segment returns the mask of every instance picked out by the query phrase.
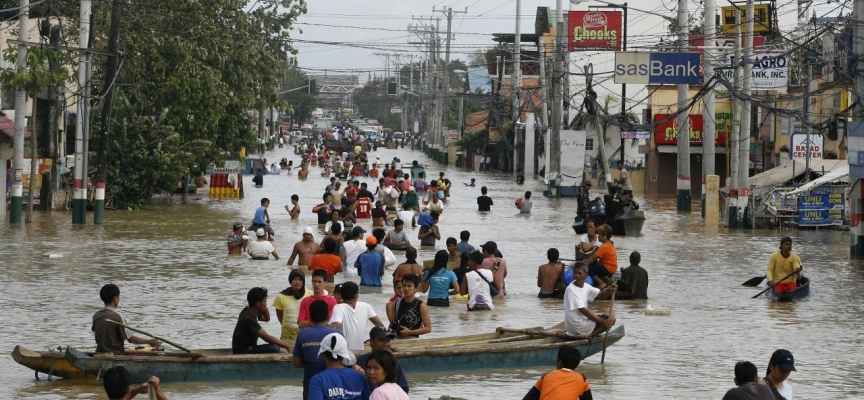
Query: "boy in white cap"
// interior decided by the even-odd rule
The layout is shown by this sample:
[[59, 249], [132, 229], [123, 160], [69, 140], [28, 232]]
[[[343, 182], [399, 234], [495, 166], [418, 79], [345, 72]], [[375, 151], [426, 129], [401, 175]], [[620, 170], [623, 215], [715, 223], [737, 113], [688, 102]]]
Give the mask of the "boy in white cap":
[[288, 261], [287, 265], [293, 265], [295, 259], [299, 255], [298, 265], [303, 266], [308, 266], [309, 261], [318, 251], [319, 247], [314, 238], [314, 229], [311, 227], [305, 227], [302, 240], [295, 244], [291, 255]]
[[275, 260], [279, 260], [279, 255], [275, 250], [271, 242], [267, 240], [267, 234], [264, 228], [258, 228], [256, 231], [257, 241], [247, 243], [247, 252], [254, 260], [268, 260], [270, 255], [272, 254]]
[[[309, 385], [309, 400], [322, 400], [334, 398], [345, 400], [368, 399], [370, 395], [369, 385], [364, 375], [360, 372], [352, 368], [345, 368], [356, 364], [355, 355], [349, 350], [346, 339], [340, 333], [332, 333], [322, 338], [318, 356], [324, 358], [327, 368], [313, 377]], [[332, 397], [330, 393], [339, 393], [339, 397]]]

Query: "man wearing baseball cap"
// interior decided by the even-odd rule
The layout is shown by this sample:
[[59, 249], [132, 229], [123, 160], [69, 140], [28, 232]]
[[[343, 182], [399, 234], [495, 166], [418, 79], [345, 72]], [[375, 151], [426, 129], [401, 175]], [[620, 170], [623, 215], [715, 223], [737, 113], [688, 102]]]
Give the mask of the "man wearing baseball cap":
[[778, 349], [772, 355], [767, 370], [766, 376], [764, 380], [766, 385], [771, 389], [777, 399], [779, 395], [788, 400], [793, 399], [793, 388], [790, 383], [785, 382], [792, 371], [797, 371], [794, 365], [794, 357], [790, 351], [783, 349]]
[[[382, 326], [374, 326], [369, 333], [369, 340], [365, 341], [370, 345], [371, 351], [365, 354], [358, 356], [356, 365], [365, 369], [369, 356], [372, 351], [392, 351], [391, 342], [396, 336], [393, 332]], [[400, 361], [397, 357], [396, 362], [396, 376], [397, 384], [404, 390], [406, 394], [410, 392], [406, 376]], [[370, 382], [370, 390], [374, 390], [377, 386]]]
[[313, 377], [310, 382], [308, 400], [321, 400], [333, 398], [330, 393], [341, 393], [339, 399], [347, 400], [360, 399], [368, 399], [371, 393], [368, 382], [362, 373], [352, 368], [345, 368], [356, 364], [356, 357], [348, 348], [347, 340], [340, 333], [330, 333], [322, 339], [318, 354], [320, 358], [324, 358], [327, 368]]
[[267, 240], [267, 234], [264, 228], [258, 228], [256, 231], [257, 241], [251, 242], [247, 244], [247, 251], [252, 258], [256, 260], [268, 260], [271, 253], [276, 260], [279, 260], [279, 255], [275, 250], [271, 242]]
[[361, 279], [360, 286], [382, 287], [381, 276], [382, 278], [385, 270], [384, 266], [385, 262], [384, 255], [376, 250], [378, 242], [375, 236], [370, 236], [365, 239], [367, 251], [359, 255], [354, 265]]
[[306, 227], [303, 232], [302, 239], [295, 244], [291, 255], [289, 258], [287, 265], [293, 265], [295, 259], [299, 256], [298, 263], [299, 266], [308, 266], [310, 260], [314, 255], [318, 253], [319, 247], [314, 238], [314, 229], [311, 227]]

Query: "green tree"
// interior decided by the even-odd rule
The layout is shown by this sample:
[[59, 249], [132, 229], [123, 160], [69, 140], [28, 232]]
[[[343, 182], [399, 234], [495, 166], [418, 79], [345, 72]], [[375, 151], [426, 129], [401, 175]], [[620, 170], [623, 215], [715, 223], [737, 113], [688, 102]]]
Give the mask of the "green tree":
[[[108, 195], [113, 195], [115, 205], [137, 207], [157, 193], [174, 189], [179, 180], [211, 163], [237, 154], [241, 147], [254, 148], [254, 123], [248, 110], [274, 106], [281, 111], [289, 110], [288, 104], [277, 96], [280, 82], [285, 79], [289, 56], [297, 52], [289, 45], [291, 25], [306, 9], [305, 0], [189, 0], [174, 2], [155, 0], [139, 0], [126, 4], [120, 35], [124, 59], [118, 75], [108, 154]], [[94, 3], [93, 48], [104, 48], [108, 28], [109, 2]], [[103, 82], [104, 70], [94, 69], [94, 82]], [[95, 87], [93, 93], [103, 93], [107, 87]], [[90, 132], [99, 132], [98, 126]]]

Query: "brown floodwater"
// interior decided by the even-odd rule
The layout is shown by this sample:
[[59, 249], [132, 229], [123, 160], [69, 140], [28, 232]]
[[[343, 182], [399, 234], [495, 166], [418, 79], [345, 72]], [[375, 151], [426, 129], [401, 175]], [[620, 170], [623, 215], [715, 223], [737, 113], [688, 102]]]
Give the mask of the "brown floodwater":
[[[794, 354], [798, 371], [791, 374], [796, 399], [864, 399], [864, 358], [861, 354], [864, 307], [859, 295], [864, 291], [864, 264], [848, 260], [848, 231], [739, 231], [705, 227], [698, 214], [676, 214], [674, 200], [640, 199], [647, 218], [642, 237], [614, 237], [622, 269], [631, 251], [639, 251], [650, 274], [649, 301], [615, 301], [617, 320], [626, 326], [627, 337], [609, 349], [603, 366], [598, 355], [585, 360], [578, 369], [587, 375], [596, 399], [718, 399], [733, 385], [735, 361], [750, 360], [763, 372], [774, 349], [787, 348]], [[32, 224], [21, 226], [0, 225], [0, 264], [5, 277], [0, 283], [0, 348], [9, 353], [17, 343], [36, 350], [58, 345], [92, 343], [91, 316], [101, 305], [97, 291], [109, 281], [120, 285], [124, 316], [134, 325], [195, 348], [229, 347], [237, 313], [244, 307], [246, 291], [253, 286], [267, 286], [271, 296], [288, 285], [285, 262], [304, 228], [318, 222], [310, 207], [318, 203], [327, 183], [314, 167], [307, 182], [287, 175], [266, 175], [264, 188], [247, 187], [245, 200], [209, 200], [205, 194], [192, 196], [184, 205], [179, 197], [155, 199], [145, 210], [107, 212], [105, 226], [72, 226], [69, 212], [37, 214]], [[559, 248], [563, 258], [572, 257], [575, 236], [570, 226], [576, 209], [576, 200], [542, 198], [543, 182], [529, 179], [524, 186], [516, 186], [510, 174], [470, 172], [434, 165], [427, 170], [431, 177], [444, 170], [455, 185], [439, 224], [443, 240], [467, 228], [475, 246], [494, 239], [509, 262], [508, 298], [491, 313], [467, 313], [462, 305], [432, 309], [433, 332], [430, 337], [489, 332], [499, 326], [518, 327], [550, 326], [563, 320], [561, 301], [536, 299], [536, 272], [550, 246]], [[538, 377], [554, 367], [555, 359], [545, 368], [487, 370], [452, 374], [420, 374], [407, 371], [413, 399], [447, 395], [473, 399], [521, 399]], [[768, 258], [784, 235], [792, 236], [812, 283], [810, 297], [803, 301], [779, 304], [751, 298], [759, 289], [740, 287], [747, 278], [762, 275]], [[9, 355], [0, 358], [0, 399], [105, 398], [100, 383], [34, 380], [34, 372], [15, 363]], [[274, 244], [283, 261], [258, 261], [226, 256], [225, 239], [234, 221], [249, 223], [261, 197], [271, 198], [271, 222], [278, 235]], [[165, 383], [164, 388], [174, 399], [300, 399], [300, 381], [195, 383]], [[383, 161], [398, 155], [404, 162], [432, 163], [423, 153], [401, 150], [378, 150]], [[386, 283], [381, 292], [360, 294], [381, 316], [393, 288]], [[534, 191], [534, 206], [531, 215], [519, 215], [512, 202], [526, 190]], [[475, 199], [484, 184], [495, 201], [492, 213], [477, 214]], [[301, 197], [301, 221], [292, 221], [283, 207], [295, 193]], [[644, 316], [647, 305], [670, 307], [671, 316]], [[300, 162], [287, 147], [267, 154], [272, 163], [284, 157]], [[280, 332], [275, 320], [263, 325], [269, 333]], [[598, 301], [592, 307], [606, 311], [610, 302]], [[420, 259], [432, 259], [432, 250], [421, 250]], [[42, 258], [45, 252], [63, 254], [63, 258]], [[476, 189], [461, 185], [476, 177]]]

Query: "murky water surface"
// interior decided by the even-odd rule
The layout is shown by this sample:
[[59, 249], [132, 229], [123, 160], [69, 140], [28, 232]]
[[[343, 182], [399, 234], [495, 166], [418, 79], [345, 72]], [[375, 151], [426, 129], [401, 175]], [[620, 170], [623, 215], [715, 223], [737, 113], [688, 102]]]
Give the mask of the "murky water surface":
[[[622, 268], [630, 252], [638, 249], [650, 274], [649, 301], [615, 301], [617, 319], [626, 326], [627, 336], [608, 351], [605, 366], [594, 356], [578, 367], [589, 379], [596, 399], [718, 399], [732, 384], [734, 362], [749, 359], [763, 372], [774, 349], [783, 347], [793, 351], [798, 371], [790, 377], [799, 399], [864, 399], [864, 357], [861, 352], [862, 336], [864, 264], [848, 261], [848, 233], [833, 231], [730, 231], [704, 228], [698, 214], [678, 215], [673, 200], [641, 200], [647, 219], [643, 237], [614, 237]], [[264, 285], [274, 294], [288, 285], [285, 262], [305, 226], [316, 226], [311, 207], [318, 203], [326, 183], [315, 168], [305, 183], [292, 176], [266, 176], [264, 189], [247, 188], [245, 200], [210, 200], [203, 194], [183, 205], [178, 197], [157, 200], [145, 210], [107, 212], [105, 226], [72, 226], [70, 213], [37, 214], [34, 224], [18, 227], [0, 224], [0, 264], [6, 279], [0, 280], [0, 347], [7, 355], [17, 343], [37, 350], [51, 345], [92, 343], [91, 316], [101, 305], [97, 292], [105, 282], [120, 284], [124, 314], [135, 325], [192, 347], [229, 347], [236, 316], [250, 287]], [[495, 240], [509, 262], [508, 299], [491, 313], [466, 313], [463, 306], [432, 309], [433, 337], [488, 332], [499, 326], [516, 327], [550, 326], [562, 320], [561, 301], [536, 299], [536, 271], [549, 247], [559, 247], [563, 257], [571, 257], [575, 240], [570, 224], [576, 208], [575, 199], [550, 200], [542, 197], [543, 183], [531, 181], [519, 187], [508, 174], [476, 173], [432, 166], [429, 175], [443, 169], [455, 185], [439, 225], [444, 239], [470, 229], [472, 245]], [[546, 369], [489, 370], [454, 374], [409, 374], [412, 398], [451, 395], [474, 399], [520, 399]], [[739, 286], [745, 279], [762, 274], [767, 260], [784, 235], [791, 235], [813, 282], [810, 299], [781, 305], [751, 298], [758, 290]], [[0, 399], [105, 398], [99, 383], [34, 381], [33, 373], [7, 356], [0, 357]], [[271, 198], [271, 221], [278, 234], [274, 246], [284, 257], [282, 261], [259, 261], [225, 257], [225, 239], [233, 221], [249, 222], [261, 196]], [[300, 398], [299, 381], [164, 385], [167, 392], [177, 399], [219, 399]], [[512, 204], [527, 189], [536, 193], [532, 215], [519, 215]], [[422, 153], [405, 150], [378, 150], [380, 158], [429, 161]], [[491, 213], [478, 214], [475, 199], [484, 184], [496, 202]], [[300, 222], [291, 221], [283, 207], [294, 193], [300, 195], [303, 211]], [[361, 295], [381, 314], [392, 289], [385, 286], [383, 293]], [[671, 317], [644, 316], [647, 304], [670, 307]], [[270, 160], [297, 159], [287, 147], [267, 154]], [[268, 332], [279, 333], [276, 320], [263, 325]], [[45, 252], [64, 254], [64, 258], [42, 258]], [[432, 259], [433, 251], [423, 250], [420, 259]], [[476, 177], [477, 189], [461, 185]], [[606, 309], [609, 302], [595, 302], [595, 308]]]

